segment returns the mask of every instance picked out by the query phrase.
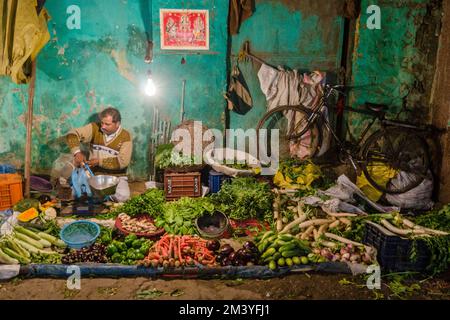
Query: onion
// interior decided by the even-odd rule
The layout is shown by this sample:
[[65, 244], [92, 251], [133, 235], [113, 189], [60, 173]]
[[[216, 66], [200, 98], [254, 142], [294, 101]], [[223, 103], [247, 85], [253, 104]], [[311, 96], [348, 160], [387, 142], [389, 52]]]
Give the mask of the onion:
[[356, 261], [356, 262], [360, 260], [361, 256], [358, 254], [352, 254], [350, 257], [350, 261]]
[[342, 259], [347, 260], [351, 259], [350, 258], [350, 253], [347, 252], [347, 253], [342, 254]]
[[372, 259], [371, 258], [369, 254], [368, 253], [364, 253], [362, 256], [362, 261], [366, 263], [370, 263]]

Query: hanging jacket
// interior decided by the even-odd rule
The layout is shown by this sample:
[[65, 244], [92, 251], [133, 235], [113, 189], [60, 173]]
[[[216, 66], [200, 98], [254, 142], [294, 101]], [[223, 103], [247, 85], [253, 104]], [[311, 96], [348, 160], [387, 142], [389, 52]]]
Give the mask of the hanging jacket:
[[19, 84], [24, 83], [28, 83], [31, 77], [31, 71], [30, 62], [35, 59], [37, 55], [40, 51], [50, 39], [50, 35], [47, 28], [47, 22], [50, 18], [46, 10], [43, 8], [38, 16], [36, 8], [37, 6], [37, 0], [2, 0], [0, 3], [0, 75], [10, 76], [13, 82]]
[[253, 13], [255, 9], [255, 5], [254, 0], [231, 0], [230, 3], [229, 26], [230, 34], [233, 35], [238, 34], [240, 26], [244, 20], [250, 17]]
[[243, 76], [238, 66], [234, 66], [230, 81], [230, 85], [228, 91], [225, 96], [228, 102], [228, 109], [234, 111], [239, 114], [243, 115], [247, 113], [252, 107], [252, 98], [249, 89]]

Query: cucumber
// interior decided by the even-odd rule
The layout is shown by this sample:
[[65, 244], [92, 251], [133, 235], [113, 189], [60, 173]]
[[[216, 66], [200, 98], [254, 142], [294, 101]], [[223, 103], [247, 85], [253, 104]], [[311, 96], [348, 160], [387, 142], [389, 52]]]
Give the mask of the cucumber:
[[273, 255], [276, 251], [276, 249], [274, 248], [270, 248], [266, 250], [261, 256], [262, 259], [264, 259], [268, 257]]
[[272, 255], [264, 259], [263, 262], [266, 263], [270, 262], [272, 260], [277, 260], [281, 257], [281, 253], [279, 252], [277, 252]]
[[283, 246], [279, 249], [280, 252], [289, 251], [295, 250], [298, 247], [296, 243], [289, 243]]
[[276, 238], [278, 236], [274, 235], [270, 237], [263, 241], [262, 244], [260, 252], [265, 252], [272, 244]]
[[278, 239], [282, 240], [283, 241], [288, 242], [296, 238], [292, 235], [288, 234], [280, 234], [279, 236], [278, 234]]
[[265, 232], [261, 239], [261, 242], [268, 238], [269, 237], [274, 235], [274, 232], [270, 230], [270, 231]]
[[291, 242], [282, 241], [284, 240], [277, 239], [275, 242], [276, 245], [280, 247], [281, 247], [288, 244], [289, 243]]
[[287, 251], [284, 251], [282, 252], [282, 256], [285, 258], [290, 258], [292, 257], [301, 255], [302, 251], [300, 250], [291, 250]]

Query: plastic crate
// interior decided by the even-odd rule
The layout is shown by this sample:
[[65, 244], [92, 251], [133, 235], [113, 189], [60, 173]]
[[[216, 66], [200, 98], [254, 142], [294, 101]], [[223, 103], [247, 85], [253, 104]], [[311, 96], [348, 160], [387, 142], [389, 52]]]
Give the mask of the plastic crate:
[[225, 181], [229, 181], [232, 178], [228, 176], [213, 170], [212, 169], [209, 173], [208, 183], [209, 185], [210, 193], [215, 193], [219, 192], [222, 185]]
[[21, 174], [0, 174], [0, 210], [4, 210], [12, 207], [23, 198], [22, 179]]
[[365, 226], [364, 243], [372, 246], [377, 249], [377, 259], [382, 269], [386, 271], [402, 272], [405, 271], [424, 271], [429, 264], [431, 256], [431, 254], [424, 242], [419, 240], [417, 242], [417, 253], [415, 261], [411, 261], [410, 257], [413, 244], [413, 241], [408, 239], [397, 236], [382, 226], [372, 222], [367, 222]]
[[164, 189], [166, 200], [176, 200], [182, 197], [200, 197], [202, 193], [201, 177], [201, 173], [199, 172], [179, 173], [165, 172], [164, 177]]
[[7, 164], [0, 164], [0, 174], [7, 174], [16, 173], [16, 168], [14, 166]]

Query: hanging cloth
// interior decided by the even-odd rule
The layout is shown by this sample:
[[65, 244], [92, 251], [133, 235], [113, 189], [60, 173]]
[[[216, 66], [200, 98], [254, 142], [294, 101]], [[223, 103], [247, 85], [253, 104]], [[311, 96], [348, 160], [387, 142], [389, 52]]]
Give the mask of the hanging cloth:
[[252, 98], [249, 89], [245, 80], [242, 73], [237, 65], [235, 65], [232, 72], [230, 81], [230, 85], [228, 91], [224, 96], [228, 103], [228, 109], [233, 111], [239, 114], [244, 115], [252, 108]]
[[[266, 64], [262, 64], [258, 74], [261, 89], [266, 97], [267, 103], [267, 112], [279, 106], [288, 105], [302, 105], [311, 109], [315, 107], [323, 93], [322, 83], [326, 74], [318, 71], [307, 73], [301, 73], [297, 70], [285, 70], [280, 67], [276, 69]], [[300, 141], [291, 143], [290, 147], [291, 155], [301, 159], [310, 155], [309, 147], [311, 137], [309, 132], [304, 135]], [[322, 130], [323, 137], [321, 146], [318, 155], [322, 155], [328, 150], [330, 143], [330, 133], [327, 127], [323, 127]], [[288, 111], [284, 114], [289, 124], [292, 120], [296, 123], [302, 120], [294, 118], [295, 113], [292, 111]], [[328, 112], [326, 108], [324, 111], [324, 117], [328, 118]]]
[[38, 4], [36, 0], [2, 0], [0, 3], [0, 75], [6, 75], [11, 77], [12, 81], [18, 84], [30, 82], [31, 76], [31, 62], [50, 39], [50, 35], [47, 26], [47, 22], [50, 18], [46, 10], [42, 9], [38, 16], [36, 8]]
[[254, 0], [231, 0], [230, 3], [229, 26], [230, 34], [233, 35], [238, 34], [241, 25], [243, 21], [250, 17], [253, 13], [255, 9], [255, 4]]

